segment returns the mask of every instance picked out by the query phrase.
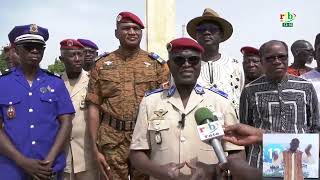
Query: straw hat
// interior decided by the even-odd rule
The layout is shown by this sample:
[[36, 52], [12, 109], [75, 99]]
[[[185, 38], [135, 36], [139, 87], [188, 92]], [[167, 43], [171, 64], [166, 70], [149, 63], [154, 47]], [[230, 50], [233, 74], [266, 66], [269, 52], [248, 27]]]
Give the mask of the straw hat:
[[197, 17], [189, 21], [187, 25], [187, 31], [190, 36], [195, 39], [196, 39], [196, 28], [201, 22], [206, 21], [212, 21], [213, 23], [217, 23], [222, 29], [223, 33], [222, 42], [226, 40], [231, 36], [233, 32], [233, 28], [231, 24], [226, 20], [222, 18], [213, 10], [209, 8], [206, 8], [203, 13], [202, 16]]

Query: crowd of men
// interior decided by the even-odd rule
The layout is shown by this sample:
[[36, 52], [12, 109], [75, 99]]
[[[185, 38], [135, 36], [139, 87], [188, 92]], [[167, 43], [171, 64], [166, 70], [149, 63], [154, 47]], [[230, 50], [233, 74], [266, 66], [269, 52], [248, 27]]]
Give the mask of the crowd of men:
[[[180, 179], [227, 179], [231, 176], [235, 179], [262, 179], [262, 133], [319, 133], [319, 115], [320, 73], [320, 33], [316, 37], [314, 47], [306, 40], [298, 40], [292, 44], [291, 49], [295, 62], [288, 68], [289, 47], [284, 41], [272, 40], [262, 44], [259, 49], [248, 46], [239, 48], [243, 56], [242, 64], [219, 51], [219, 45], [232, 35], [233, 29], [232, 24], [207, 7], [202, 15], [189, 21], [187, 25], [187, 31], [191, 38], [177, 38], [167, 43], [168, 61], [164, 61], [155, 54], [144, 51], [140, 47], [144, 23], [132, 12], [120, 12], [116, 19], [115, 37], [119, 40], [119, 49], [98, 56], [98, 46], [92, 41], [85, 39], [65, 39], [60, 42], [60, 60], [64, 63], [65, 71], [61, 77], [39, 67], [49, 36], [48, 30], [35, 24], [16, 26], [8, 34], [10, 45], [4, 49], [9, 68], [0, 77], [0, 167], [0, 180], [50, 179], [77, 180], [94, 179], [107, 180]], [[219, 122], [225, 126], [225, 135], [221, 140], [228, 162], [220, 165], [211, 145], [199, 139], [194, 118], [195, 111], [204, 106], [219, 117]], [[313, 58], [317, 61], [317, 67], [313, 69], [305, 65], [312, 62]], [[294, 154], [297, 148], [289, 152]]]

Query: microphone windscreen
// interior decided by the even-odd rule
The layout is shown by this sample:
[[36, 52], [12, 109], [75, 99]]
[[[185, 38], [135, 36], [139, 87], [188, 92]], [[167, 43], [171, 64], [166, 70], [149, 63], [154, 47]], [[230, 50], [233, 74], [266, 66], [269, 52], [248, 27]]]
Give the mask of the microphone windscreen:
[[201, 125], [207, 123], [207, 120], [214, 121], [215, 121], [216, 117], [215, 119], [214, 116], [212, 112], [207, 108], [203, 107], [202, 107], [198, 109], [197, 109], [194, 116], [195, 116], [195, 118], [197, 125]]

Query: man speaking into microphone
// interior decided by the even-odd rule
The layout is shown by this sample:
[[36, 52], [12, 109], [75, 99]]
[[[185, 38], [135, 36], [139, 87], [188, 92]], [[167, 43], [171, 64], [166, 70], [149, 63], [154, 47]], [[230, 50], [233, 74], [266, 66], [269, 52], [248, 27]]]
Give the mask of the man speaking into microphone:
[[[189, 179], [193, 180], [200, 179], [216, 179], [215, 166], [219, 161], [212, 146], [200, 139], [197, 128], [197, 123], [195, 119], [195, 112], [200, 108], [206, 107], [218, 117], [221, 117], [222, 123], [220, 124], [228, 125], [237, 124], [236, 116], [233, 108], [227, 99], [227, 95], [223, 92], [214, 88], [210, 89], [206, 89], [197, 84], [197, 79], [200, 73], [201, 63], [201, 55], [204, 50], [197, 42], [187, 38], [181, 38], [171, 41], [167, 46], [169, 56], [168, 65], [174, 81], [168, 89], [158, 89], [147, 92], [140, 105], [139, 112], [130, 147], [130, 159], [133, 166], [143, 172], [150, 175], [150, 179], [158, 179], [169, 180], [176, 179], [180, 180]], [[223, 143], [222, 146], [226, 152], [236, 152], [238, 156], [242, 156], [241, 150], [245, 148], [229, 143]]]

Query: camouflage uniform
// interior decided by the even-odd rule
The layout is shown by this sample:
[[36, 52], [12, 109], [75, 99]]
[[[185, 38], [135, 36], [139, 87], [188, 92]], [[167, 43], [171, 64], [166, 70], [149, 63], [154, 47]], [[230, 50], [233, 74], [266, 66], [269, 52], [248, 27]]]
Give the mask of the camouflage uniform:
[[[107, 162], [111, 168], [111, 174], [114, 179], [127, 179], [128, 175], [128, 157], [129, 149], [140, 102], [144, 96], [145, 91], [157, 88], [164, 82], [168, 81], [168, 69], [165, 64], [163, 65], [149, 56], [151, 55], [141, 49], [133, 55], [129, 57], [124, 56], [125, 53], [118, 49], [97, 61], [95, 66], [91, 72], [86, 100], [91, 103], [99, 105], [100, 109], [102, 113], [101, 122], [98, 133], [98, 145], [101, 152], [105, 155]], [[131, 179], [144, 179], [140, 177]]]

